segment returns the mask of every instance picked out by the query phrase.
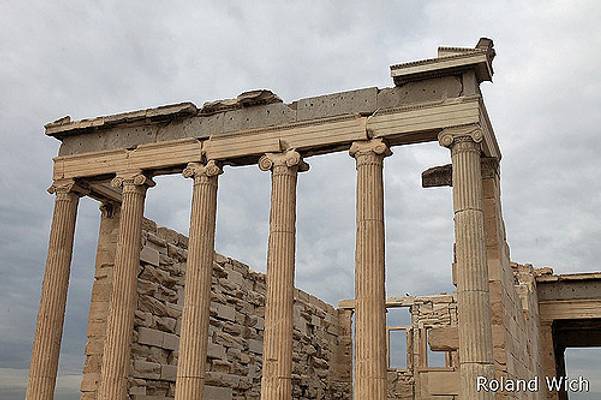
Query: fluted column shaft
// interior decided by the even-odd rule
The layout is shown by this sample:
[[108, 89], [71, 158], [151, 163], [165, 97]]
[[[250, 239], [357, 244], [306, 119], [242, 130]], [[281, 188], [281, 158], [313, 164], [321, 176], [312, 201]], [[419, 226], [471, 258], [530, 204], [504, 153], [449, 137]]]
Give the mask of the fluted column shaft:
[[54, 398], [54, 394], [62, 336], [69, 281], [77, 211], [79, 198], [83, 191], [74, 181], [56, 181], [48, 191], [56, 195], [47, 256], [35, 333], [33, 345], [26, 399], [31, 400], [50, 400]]
[[112, 182], [113, 187], [123, 187], [120, 224], [112, 283], [111, 299], [107, 322], [106, 336], [104, 345], [100, 387], [98, 394], [98, 400], [123, 400], [127, 398], [128, 374], [130, 359], [131, 344], [134, 322], [134, 315], [137, 299], [137, 276], [140, 259], [142, 222], [146, 192], [147, 188], [155, 184], [141, 172], [117, 176]]
[[386, 320], [385, 289], [385, 250], [383, 172], [383, 159], [392, 153], [383, 141], [377, 140], [353, 143], [349, 153], [356, 159], [357, 176], [355, 276], [355, 376], [354, 399], [386, 400], [387, 395]]
[[258, 164], [261, 170], [272, 170], [272, 186], [267, 265], [267, 284], [263, 354], [263, 364], [261, 388], [261, 400], [292, 400], [291, 376], [292, 372], [294, 286], [295, 262], [296, 212], [296, 185], [298, 172], [309, 169], [297, 151], [289, 151], [282, 154], [268, 154], [262, 157]]
[[460, 366], [460, 396], [465, 400], [494, 398], [494, 394], [484, 391], [476, 391], [477, 377], [494, 377], [494, 372], [491, 317], [483, 210], [482, 204], [481, 147], [479, 143], [482, 139], [481, 131], [478, 129], [452, 135], [441, 133], [440, 143], [451, 148], [453, 172], [453, 198], [457, 265], [456, 270], [458, 306], [459, 356]]
[[180, 338], [175, 400], [202, 400], [204, 387], [208, 339], [209, 314], [211, 295], [211, 287], [214, 252], [214, 243], [216, 219], [218, 176], [223, 170], [213, 161], [209, 161], [206, 166], [198, 163], [191, 163], [184, 171], [184, 176], [193, 178], [194, 182], [189, 233], [189, 240], [185, 287], [183, 311]]

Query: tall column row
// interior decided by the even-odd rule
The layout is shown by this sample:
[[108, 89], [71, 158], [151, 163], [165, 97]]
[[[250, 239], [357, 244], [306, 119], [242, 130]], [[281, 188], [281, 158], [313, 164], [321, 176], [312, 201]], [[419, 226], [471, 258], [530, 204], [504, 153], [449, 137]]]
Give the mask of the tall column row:
[[[450, 148], [453, 166], [453, 198], [457, 260], [457, 286], [459, 321], [459, 351], [461, 374], [461, 394], [464, 399], [491, 399], [488, 393], [475, 391], [476, 377], [493, 375], [492, 340], [483, 218], [480, 160], [482, 134], [479, 129], [456, 128], [443, 131], [439, 136], [440, 144]], [[392, 153], [382, 139], [353, 142], [349, 154], [356, 159], [357, 178], [356, 195], [355, 308], [356, 315], [354, 396], [358, 399], [386, 400], [387, 390], [384, 197], [383, 160]], [[260, 170], [270, 171], [272, 183], [267, 265], [267, 283], [261, 400], [291, 400], [296, 223], [296, 192], [298, 173], [307, 170], [308, 166], [296, 150], [265, 154], [259, 161]], [[189, 244], [175, 399], [182, 400], [203, 398], [206, 363], [216, 220], [218, 176], [223, 172], [217, 162], [210, 160], [205, 163], [189, 163], [183, 175], [194, 179], [190, 221]], [[121, 215], [98, 396], [98, 400], [121, 400], [126, 398], [134, 318], [144, 204], [147, 189], [155, 184], [141, 170], [119, 174], [111, 183], [122, 190]], [[27, 399], [53, 399], [66, 301], [78, 199], [86, 191], [72, 181], [56, 181], [51, 190], [56, 199], [30, 371]]]

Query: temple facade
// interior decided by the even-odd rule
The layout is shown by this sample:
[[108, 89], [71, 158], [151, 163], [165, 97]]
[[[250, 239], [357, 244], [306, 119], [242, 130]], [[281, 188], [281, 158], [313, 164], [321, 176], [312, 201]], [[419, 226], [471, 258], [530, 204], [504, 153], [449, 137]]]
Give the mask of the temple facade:
[[[512, 263], [503, 220], [500, 187], [501, 154], [479, 85], [492, 80], [495, 51], [491, 39], [481, 38], [474, 48], [440, 47], [435, 58], [390, 66], [393, 87], [360, 89], [285, 102], [269, 90], [248, 91], [234, 98], [206, 103], [201, 107], [186, 103], [76, 121], [67, 116], [46, 125], [46, 134], [62, 141], [54, 163], [52, 192], [55, 204], [27, 390], [27, 400], [52, 400], [55, 388], [79, 198], [86, 195], [100, 202], [100, 227], [81, 392], [84, 400], [143, 400], [440, 399], [567, 399], [565, 390], [512, 390], [506, 386], [496, 390], [492, 382], [563, 376], [565, 348], [601, 345], [601, 274], [555, 275], [550, 269]], [[455, 239], [452, 269], [455, 293], [401, 298], [385, 292], [384, 165], [396, 146], [430, 142], [448, 149], [450, 163], [423, 171], [421, 184], [426, 188], [452, 186]], [[356, 202], [355, 297], [333, 306], [295, 288], [296, 199], [298, 180], [308, 173], [311, 156], [345, 151], [356, 161]], [[266, 275], [214, 251], [218, 184], [224, 166], [254, 165], [271, 176], [271, 204]], [[155, 186], [154, 176], [183, 173], [193, 187], [189, 234], [173, 232], [144, 218], [145, 194]], [[410, 318], [405, 326], [390, 326], [386, 315], [396, 308], [406, 309]], [[400, 366], [390, 361], [399, 354], [392, 336], [403, 337]]]

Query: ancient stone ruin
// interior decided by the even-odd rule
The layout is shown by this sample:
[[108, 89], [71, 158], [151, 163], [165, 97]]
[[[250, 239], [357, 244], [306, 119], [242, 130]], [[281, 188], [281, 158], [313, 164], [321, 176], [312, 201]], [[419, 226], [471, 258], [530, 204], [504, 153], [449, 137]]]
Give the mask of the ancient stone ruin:
[[[209, 399], [213, 400], [414, 399], [479, 399], [506, 398], [551, 399], [566, 398], [566, 392], [491, 392], [475, 390], [477, 377], [527, 379], [536, 376], [561, 376], [565, 371], [563, 356], [566, 347], [601, 346], [601, 274], [554, 275], [549, 268], [539, 269], [511, 262], [501, 209], [499, 163], [502, 157], [480, 90], [480, 83], [492, 80], [495, 53], [491, 39], [481, 39], [474, 48], [440, 47], [436, 58], [391, 66], [394, 87], [369, 88], [302, 99], [286, 104], [269, 90], [250, 91], [235, 98], [207, 103], [201, 108], [186, 103], [78, 121], [65, 117], [46, 125], [46, 133], [62, 142], [53, 173], [54, 214], [33, 349], [27, 396], [31, 400], [52, 400], [55, 386], [79, 197], [88, 196], [101, 202], [101, 220], [81, 388], [82, 400], [124, 400]], [[383, 177], [384, 160], [395, 146], [434, 141], [450, 149], [451, 165], [433, 167], [422, 174], [423, 187], [452, 186], [455, 230], [454, 293], [419, 297], [396, 297], [385, 294]], [[296, 200], [296, 182], [311, 156], [347, 150], [356, 161], [357, 186], [355, 298], [343, 300], [335, 306], [294, 288]], [[239, 166], [254, 164], [272, 175], [272, 191], [266, 276], [234, 259], [214, 252], [218, 178], [224, 165]], [[189, 237], [144, 219], [144, 199], [156, 175], [179, 173], [192, 179], [193, 193]], [[411, 318], [404, 326], [387, 326], [386, 312], [404, 308]], [[404, 338], [400, 365], [392, 365], [392, 336]]]

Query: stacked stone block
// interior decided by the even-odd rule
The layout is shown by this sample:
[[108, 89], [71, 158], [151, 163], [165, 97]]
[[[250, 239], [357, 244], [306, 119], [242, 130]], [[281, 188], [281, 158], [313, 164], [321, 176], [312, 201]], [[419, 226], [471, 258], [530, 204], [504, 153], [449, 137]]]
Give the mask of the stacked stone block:
[[[145, 220], [142, 241], [141, 260], [138, 273], [137, 302], [129, 378], [129, 394], [135, 400], [165, 400], [174, 398], [188, 241], [185, 236]], [[262, 363], [266, 284], [264, 275], [233, 259], [216, 254], [213, 270], [205, 393], [210, 400], [259, 399]], [[339, 352], [350, 352], [348, 336], [339, 337], [339, 313], [335, 308], [304, 292], [296, 290], [294, 307], [293, 364], [292, 382], [294, 399], [350, 399], [350, 374], [345, 376], [336, 360], [346, 360]], [[99, 381], [105, 324], [108, 307], [112, 264], [118, 229], [118, 218], [113, 217], [102, 220], [97, 261], [97, 269], [90, 309], [90, 322], [81, 398], [88, 400], [95, 399]]]

